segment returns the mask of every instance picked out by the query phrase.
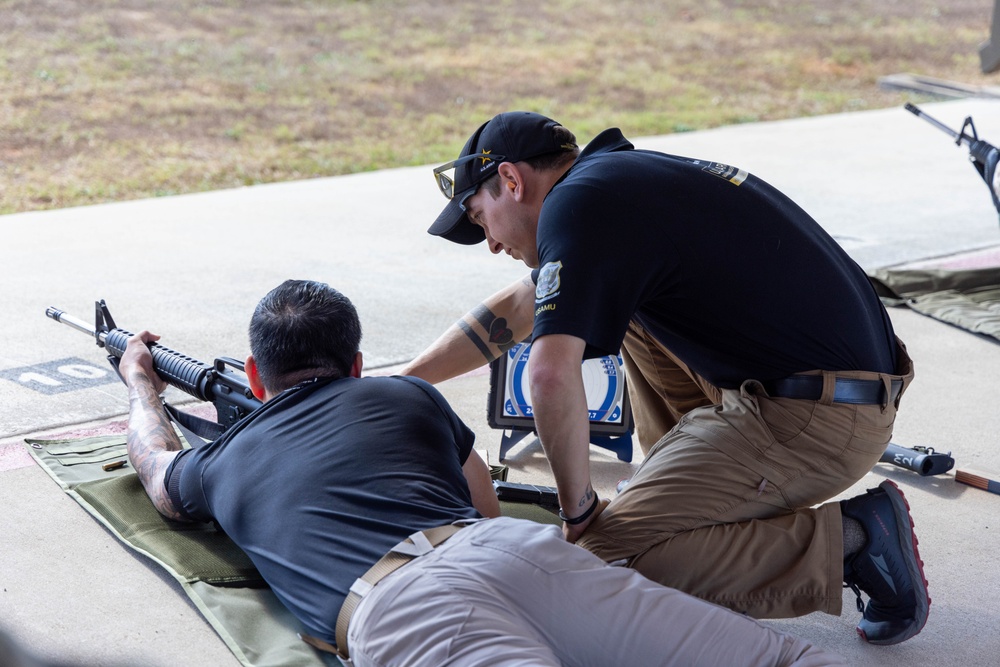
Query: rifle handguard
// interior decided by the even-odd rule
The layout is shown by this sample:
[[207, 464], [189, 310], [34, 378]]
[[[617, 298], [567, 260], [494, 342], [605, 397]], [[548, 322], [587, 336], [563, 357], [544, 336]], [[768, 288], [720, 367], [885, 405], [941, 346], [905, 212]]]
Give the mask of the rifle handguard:
[[[212, 367], [200, 361], [156, 343], [149, 345], [153, 360], [153, 366], [157, 373], [169, 384], [202, 401], [212, 401], [213, 397], [207, 395], [206, 390], [208, 374]], [[122, 329], [114, 329], [109, 331], [104, 339], [105, 346], [111, 355], [119, 358], [123, 356], [129, 340], [134, 334]]]

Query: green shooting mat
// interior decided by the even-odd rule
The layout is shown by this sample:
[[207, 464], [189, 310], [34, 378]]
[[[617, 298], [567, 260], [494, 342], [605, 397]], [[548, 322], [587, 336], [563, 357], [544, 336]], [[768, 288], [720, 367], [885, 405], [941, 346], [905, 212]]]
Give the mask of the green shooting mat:
[[909, 269], [881, 269], [868, 276], [885, 304], [891, 306], [905, 306], [919, 313], [958, 327], [970, 332], [1000, 340], [1000, 267], [952, 270], [943, 268]]
[[[25, 440], [31, 455], [62, 489], [124, 544], [149, 558], [172, 576], [239, 661], [248, 667], [320, 667], [340, 664], [335, 657], [317, 651], [299, 639], [300, 624], [281, 604], [262, 579], [246, 555], [223, 533], [210, 524], [189, 524], [170, 521], [156, 511], [133, 470], [128, 466], [105, 471], [104, 464], [126, 461], [125, 435], [110, 435], [71, 440]], [[559, 524], [558, 517], [542, 507], [518, 503], [501, 503], [503, 514], [545, 523]], [[506, 467], [492, 470], [494, 476], [505, 477]]]

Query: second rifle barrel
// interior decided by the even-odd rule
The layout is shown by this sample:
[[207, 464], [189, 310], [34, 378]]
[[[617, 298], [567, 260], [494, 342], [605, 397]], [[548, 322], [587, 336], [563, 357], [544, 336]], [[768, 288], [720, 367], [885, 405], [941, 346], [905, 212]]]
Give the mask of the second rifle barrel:
[[911, 103], [905, 103], [905, 109], [917, 116], [922, 118], [936, 127], [949, 135], [955, 140], [968, 139], [965, 135], [960, 136], [959, 133], [949, 127], [926, 113]]

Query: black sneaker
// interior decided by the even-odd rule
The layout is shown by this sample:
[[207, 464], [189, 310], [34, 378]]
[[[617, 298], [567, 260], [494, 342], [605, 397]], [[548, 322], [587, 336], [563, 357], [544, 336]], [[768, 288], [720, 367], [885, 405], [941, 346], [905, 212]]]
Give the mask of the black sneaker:
[[[868, 643], [885, 645], [900, 643], [918, 634], [926, 623], [930, 602], [923, 570], [908, 504], [899, 488], [892, 481], [884, 481], [878, 488], [868, 490], [866, 494], [841, 502], [842, 513], [860, 522], [868, 534], [868, 544], [845, 564], [844, 582], [857, 594], [858, 609], [864, 616], [857, 627], [858, 634]], [[870, 596], [867, 606], [863, 604], [859, 589]]]

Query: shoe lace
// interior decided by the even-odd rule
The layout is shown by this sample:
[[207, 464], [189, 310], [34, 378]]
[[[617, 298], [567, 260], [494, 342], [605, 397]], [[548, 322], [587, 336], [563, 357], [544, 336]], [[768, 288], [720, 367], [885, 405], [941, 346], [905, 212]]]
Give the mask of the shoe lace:
[[843, 588], [849, 588], [855, 593], [856, 597], [856, 602], [857, 610], [863, 614], [865, 608], [861, 592], [857, 584], [852, 581], [843, 583]]

